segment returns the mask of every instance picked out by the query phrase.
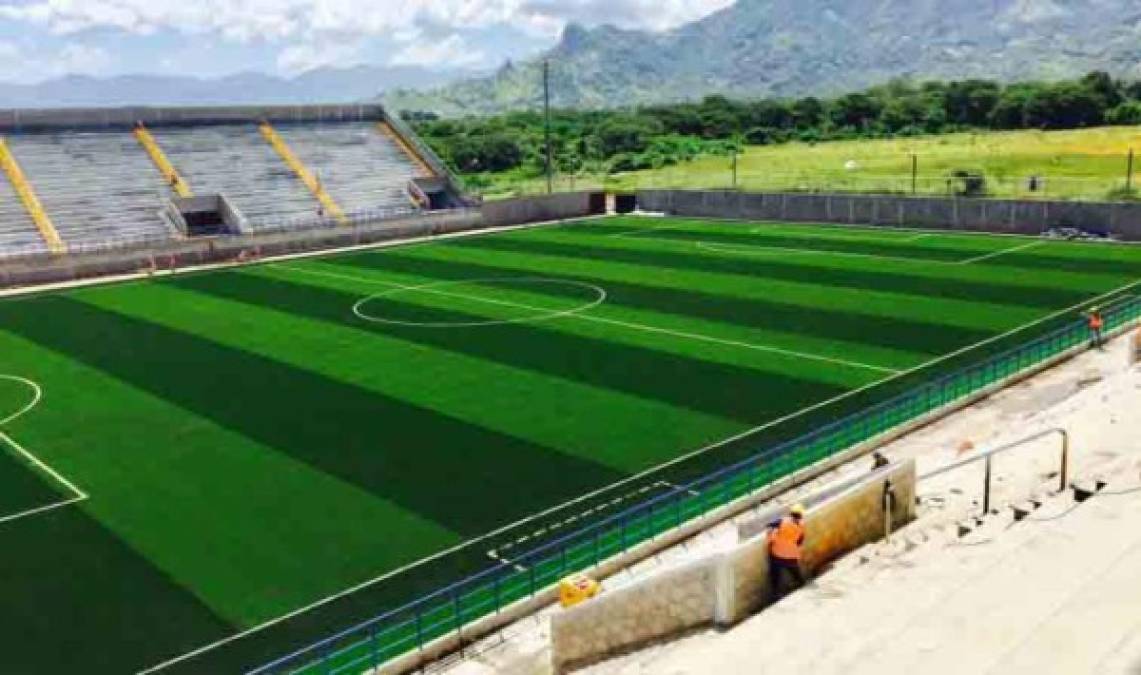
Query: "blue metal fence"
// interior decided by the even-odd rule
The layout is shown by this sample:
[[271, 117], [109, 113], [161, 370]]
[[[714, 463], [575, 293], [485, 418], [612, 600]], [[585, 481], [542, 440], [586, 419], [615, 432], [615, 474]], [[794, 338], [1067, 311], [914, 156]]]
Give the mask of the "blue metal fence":
[[[297, 673], [329, 675], [359, 671], [377, 666], [446, 634], [462, 634], [464, 625], [538, 593], [570, 573], [588, 569], [655, 536], [682, 525], [810, 465], [969, 396], [1090, 340], [1089, 331], [1084, 320], [1076, 320], [1029, 342], [910, 389], [887, 400], [824, 425], [804, 435], [776, 445], [698, 479], [672, 487], [665, 492], [536, 547], [503, 562], [250, 671], [248, 675]], [[1134, 296], [1116, 301], [1103, 312], [1108, 332], [1129, 325], [1141, 318], [1141, 299]]]

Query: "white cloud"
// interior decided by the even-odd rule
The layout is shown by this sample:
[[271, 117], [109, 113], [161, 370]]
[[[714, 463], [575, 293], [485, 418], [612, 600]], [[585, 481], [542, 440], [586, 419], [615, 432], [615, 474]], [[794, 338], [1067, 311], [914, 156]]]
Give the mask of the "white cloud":
[[5, 73], [4, 81], [20, 83], [29, 83], [70, 74], [87, 75], [101, 75], [113, 64], [114, 60], [110, 53], [101, 48], [79, 43], [68, 44], [55, 51], [48, 51], [35, 47], [8, 41], [0, 41], [0, 70]]
[[[165, 32], [218, 39], [235, 44], [257, 43], [281, 49], [276, 60], [280, 71], [292, 73], [353, 58], [365, 41], [377, 38], [398, 46], [391, 63], [429, 63], [454, 66], [484, 65], [488, 58], [478, 43], [469, 44], [481, 30], [509, 28], [535, 39], [551, 40], [571, 21], [592, 25], [609, 22], [626, 28], [667, 29], [729, 5], [734, 0], [28, 0], [20, 4], [0, 4], [0, 21], [13, 22], [72, 39], [90, 30], [110, 30], [139, 36]], [[77, 58], [77, 65], [87, 72], [93, 67]], [[95, 65], [106, 62], [96, 54]]]
[[288, 46], [279, 52], [276, 61], [278, 69], [284, 73], [293, 75], [317, 68], [328, 66], [348, 67], [356, 64], [360, 50], [360, 44], [356, 41], [339, 42], [331, 41], [318, 42], [304, 42]]
[[419, 41], [409, 44], [389, 59], [390, 65], [450, 66], [455, 67], [469, 67], [486, 65], [488, 60], [486, 53], [481, 50], [470, 47], [460, 35], [452, 34], [445, 39], [425, 42]]
[[242, 0], [32, 0], [24, 4], [0, 6], [0, 17], [42, 26], [62, 35], [94, 28], [112, 28], [143, 35], [163, 28], [190, 33], [213, 33], [236, 40], [283, 39], [326, 33], [347, 33], [370, 36], [385, 35], [425, 27], [458, 31], [501, 24], [533, 32], [556, 32], [570, 20], [590, 24], [608, 22], [630, 27], [664, 29], [689, 21], [731, 4], [731, 0]]

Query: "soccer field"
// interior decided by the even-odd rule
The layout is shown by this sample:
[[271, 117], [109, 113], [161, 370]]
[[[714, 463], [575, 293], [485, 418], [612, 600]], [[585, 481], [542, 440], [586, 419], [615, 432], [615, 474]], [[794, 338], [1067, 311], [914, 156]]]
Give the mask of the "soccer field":
[[[230, 672], [259, 663], [496, 561], [488, 553], [525, 547], [533, 534], [694, 476], [1078, 317], [1089, 304], [1139, 293], [1141, 246], [874, 228], [620, 217], [532, 228], [0, 300], [0, 575], [5, 581], [0, 671], [27, 673], [139, 671], [207, 646], [164, 672]], [[359, 591], [325, 602], [332, 595], [379, 578]]]

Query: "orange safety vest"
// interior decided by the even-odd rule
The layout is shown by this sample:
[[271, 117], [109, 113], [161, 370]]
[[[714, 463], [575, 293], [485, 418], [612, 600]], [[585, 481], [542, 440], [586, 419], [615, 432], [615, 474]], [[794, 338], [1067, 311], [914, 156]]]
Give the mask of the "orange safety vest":
[[1104, 321], [1101, 315], [1096, 313], [1091, 315], [1089, 321], [1089, 326], [1091, 330], [1101, 330], [1104, 325]]
[[770, 553], [773, 557], [788, 560], [799, 560], [801, 556], [801, 542], [805, 531], [803, 526], [790, 517], [785, 517], [780, 522], [778, 526], [770, 535], [769, 541]]

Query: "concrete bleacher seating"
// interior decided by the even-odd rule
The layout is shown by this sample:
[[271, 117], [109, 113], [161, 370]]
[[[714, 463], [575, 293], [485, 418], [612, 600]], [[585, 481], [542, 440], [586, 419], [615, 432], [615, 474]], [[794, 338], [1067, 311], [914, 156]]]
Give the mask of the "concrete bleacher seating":
[[0, 171], [0, 250], [12, 255], [34, 254], [46, 251], [47, 247], [41, 235], [20, 201], [18, 196], [6, 177]]
[[259, 133], [257, 126], [252, 123], [216, 126], [176, 128], [152, 128], [152, 133], [170, 160], [196, 195], [225, 194], [250, 221], [252, 225], [271, 224], [276, 220], [317, 216], [318, 202]]
[[[0, 259], [53, 251], [76, 252], [165, 241], [182, 235], [162, 214], [173, 197], [225, 195], [243, 219], [235, 221], [240, 231], [325, 227], [389, 216], [414, 207], [407, 194], [409, 180], [427, 171], [400, 146], [403, 141], [382, 129], [387, 114], [377, 105], [243, 108], [141, 109], [13, 111], [0, 115], [0, 132], [13, 159], [6, 168], [21, 175], [42, 206], [42, 213], [30, 214], [4, 171], [0, 171]], [[167, 175], [174, 173], [182, 182], [175, 185]], [[132, 133], [136, 123], [146, 132]]]
[[169, 189], [129, 132], [61, 133], [16, 135], [8, 138], [11, 149], [60, 235], [69, 247], [123, 240], [145, 239], [162, 240], [171, 237], [171, 228], [157, 215], [164, 201], [169, 195]]
[[416, 168], [407, 155], [379, 130], [375, 122], [351, 122], [353, 123], [310, 125], [278, 125], [277, 131], [299, 157], [318, 178], [325, 189], [346, 213], [408, 207], [409, 201], [406, 190], [406, 183], [418, 174]]

